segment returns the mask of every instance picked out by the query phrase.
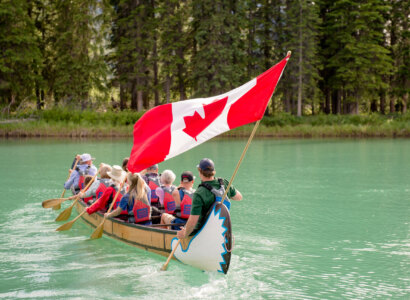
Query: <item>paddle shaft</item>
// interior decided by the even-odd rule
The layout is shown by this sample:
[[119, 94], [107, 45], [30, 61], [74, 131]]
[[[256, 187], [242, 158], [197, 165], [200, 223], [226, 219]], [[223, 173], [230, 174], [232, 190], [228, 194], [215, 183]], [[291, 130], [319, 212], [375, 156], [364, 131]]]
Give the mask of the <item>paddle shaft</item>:
[[251, 134], [246, 145], [238, 162], [233, 174], [227, 187], [221, 201], [223, 202], [223, 199], [225, 199], [235, 177], [243, 159], [255, 134], [258, 127], [260, 123], [260, 120], [258, 120], [255, 125]]
[[165, 271], [166, 270], [169, 263], [173, 256], [181, 241], [179, 238], [178, 241], [175, 247], [170, 254], [167, 260], [163, 266], [161, 268], [162, 271]]
[[[101, 223], [96, 228], [90, 237], [90, 239], [97, 239], [102, 237], [103, 232], [103, 228], [106, 218], [105, 214], [104, 217]], [[117, 192], [107, 212], [108, 213], [111, 211], [117, 198], [121, 191], [124, 184], [125, 184], [126, 179], [125, 177], [123, 181], [122, 181], [118, 191]]]
[[[72, 169], [71, 169], [72, 171], [75, 170], [78, 163], [80, 159], [77, 159], [75, 162], [75, 163]], [[64, 198], [64, 195], [66, 190], [65, 187], [60, 198]], [[71, 174], [71, 172], [69, 172], [68, 176], [66, 180], [66, 181], [70, 178]]]

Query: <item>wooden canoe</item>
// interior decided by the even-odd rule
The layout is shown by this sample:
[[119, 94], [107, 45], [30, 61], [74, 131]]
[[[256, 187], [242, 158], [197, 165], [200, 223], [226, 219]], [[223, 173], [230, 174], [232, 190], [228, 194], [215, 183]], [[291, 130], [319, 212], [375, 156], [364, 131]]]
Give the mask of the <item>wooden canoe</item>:
[[[229, 268], [232, 244], [232, 239], [231, 224], [229, 210], [222, 204], [218, 202], [212, 206], [203, 228], [197, 233], [187, 239], [182, 240], [174, 254], [174, 258], [182, 262], [207, 271], [218, 271], [226, 274]], [[177, 231], [129, 223], [116, 218], [107, 218], [104, 224], [104, 233], [108, 236], [136, 247], [168, 257], [177, 241], [176, 235]], [[103, 214], [98, 212], [91, 215], [83, 214], [81, 218], [91, 227], [96, 228], [103, 220]], [[88, 206], [82, 201], [77, 201], [75, 208], [79, 214], [84, 211]]]

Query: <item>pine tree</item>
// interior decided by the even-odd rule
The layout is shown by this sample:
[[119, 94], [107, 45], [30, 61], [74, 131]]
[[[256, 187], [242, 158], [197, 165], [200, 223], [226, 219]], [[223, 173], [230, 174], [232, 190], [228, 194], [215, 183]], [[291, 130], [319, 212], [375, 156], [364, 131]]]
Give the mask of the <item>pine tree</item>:
[[35, 36], [35, 28], [34, 23], [30, 15], [30, 7], [25, 0], [5, 0], [0, 2], [0, 47], [2, 55], [0, 61], [0, 90], [1, 104], [8, 104], [7, 112], [17, 106], [20, 102], [33, 96], [34, 84], [38, 78], [38, 69], [41, 68], [41, 56]]
[[239, 85], [245, 72], [244, 53], [241, 35], [240, 21], [238, 19], [241, 14], [238, 2], [226, 0], [211, 1], [193, 0], [191, 9], [192, 21], [191, 23], [194, 41], [191, 62], [192, 73], [191, 74], [195, 92], [195, 96], [209, 96], [219, 94]]
[[185, 28], [187, 28], [188, 10], [187, 4], [178, 0], [165, 0], [159, 2], [159, 16], [160, 20], [158, 30], [160, 32], [159, 49], [159, 60], [161, 64], [161, 76], [164, 84], [165, 98], [168, 104], [171, 99], [171, 94], [179, 94], [179, 100], [186, 99], [187, 70], [186, 67], [187, 63], [186, 58], [189, 42]]
[[[319, 91], [318, 87], [320, 63], [318, 53], [319, 49], [319, 26], [321, 22], [319, 18], [319, 6], [317, 2], [301, 0], [288, 0], [286, 3], [286, 24], [285, 28], [286, 36], [285, 48], [292, 51], [292, 58], [289, 62], [284, 78], [288, 83], [290, 90], [297, 91], [297, 107], [296, 112], [297, 116], [302, 116], [302, 105], [309, 103], [314, 114], [314, 100], [317, 96]], [[288, 103], [293, 100], [296, 95], [289, 93], [285, 96]]]
[[360, 104], [367, 105], [366, 99], [375, 96], [375, 92], [379, 90], [380, 87], [385, 88], [386, 84], [383, 80], [383, 76], [389, 74], [391, 67], [391, 61], [388, 55], [388, 51], [383, 45], [383, 27], [385, 23], [383, 14], [388, 8], [382, 0], [360, 1], [351, 1], [339, 0], [333, 2], [327, 15], [328, 20], [327, 23], [328, 37], [332, 37], [326, 43], [328, 53], [331, 53], [326, 67], [332, 70], [328, 72], [333, 74], [331, 80], [333, 89], [339, 90], [338, 97], [343, 99], [344, 103], [343, 111], [350, 113], [358, 113]]
[[390, 93], [391, 97], [390, 108], [391, 113], [395, 111], [395, 98], [401, 98], [401, 109], [404, 114], [407, 110], [408, 102], [408, 96], [410, 88], [410, 41], [409, 22], [410, 6], [407, 1], [389, 0], [390, 7], [386, 32], [387, 34], [386, 41], [389, 47], [394, 64], [394, 72], [390, 78]]
[[63, 100], [68, 103], [81, 107], [82, 109], [86, 108], [89, 103], [89, 93], [92, 87], [104, 88], [103, 80], [107, 73], [106, 66], [104, 62], [104, 48], [102, 38], [99, 34], [103, 32], [100, 17], [102, 8], [98, 4], [104, 3], [97, 0], [89, 0], [85, 1], [81, 0], [69, 1], [60, 0], [55, 2], [55, 7], [57, 15], [53, 39], [54, 41], [53, 45], [55, 50], [54, 57], [55, 62], [53, 71], [55, 78], [53, 89], [56, 102]]

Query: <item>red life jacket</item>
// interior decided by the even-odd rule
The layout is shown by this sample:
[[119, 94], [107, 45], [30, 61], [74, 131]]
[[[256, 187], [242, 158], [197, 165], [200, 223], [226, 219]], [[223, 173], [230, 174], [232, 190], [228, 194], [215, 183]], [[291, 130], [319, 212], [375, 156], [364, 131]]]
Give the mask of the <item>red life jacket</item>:
[[[180, 206], [181, 206], [180, 218], [184, 219], [188, 219], [190, 215], [192, 204], [194, 190], [188, 191], [186, 189], [182, 188], [180, 191], [180, 197], [183, 195]], [[181, 192], [182, 190], [182, 194], [181, 196]]]
[[[121, 199], [125, 194], [125, 189], [123, 188], [120, 192], [116, 199], [113, 206], [112, 211], [116, 209], [118, 206], [121, 200]], [[112, 185], [111, 185], [115, 190], [110, 197], [110, 198], [106, 205], [107, 212], [112, 202], [118, 191], [118, 189], [116, 186]], [[128, 215], [128, 211], [127, 210], [123, 210], [121, 213], [121, 215]]]
[[157, 176], [154, 176], [150, 174], [151, 175], [147, 175], [148, 181], [148, 185], [151, 191], [151, 205], [153, 204], [157, 204], [159, 200], [159, 198], [156, 194], [155, 189], [160, 186], [159, 177], [156, 173], [155, 175]]
[[173, 214], [175, 210], [176, 206], [176, 204], [174, 198], [173, 199], [172, 194], [176, 187], [175, 186], [167, 187], [164, 186], [160, 188], [162, 188], [164, 192], [164, 204], [165, 212], [171, 214]]
[[109, 186], [109, 179], [104, 178], [99, 180], [100, 183], [97, 189], [96, 190], [96, 198], [99, 199], [103, 195], [105, 191]]
[[90, 166], [88, 166], [84, 171], [80, 171], [79, 167], [76, 167], [76, 170], [79, 174], [80, 175], [78, 185], [79, 189], [82, 190], [85, 188], [84, 179], [85, 181], [85, 175], [88, 175], [89, 173]]
[[84, 184], [85, 177], [81, 175], [80, 175], [79, 179], [78, 186], [80, 190], [84, 189], [85, 185]]
[[132, 210], [134, 215], [135, 223], [138, 223], [148, 221], [150, 220], [151, 212], [151, 206], [150, 206], [146, 204], [142, 201], [138, 200], [134, 200], [134, 205]]

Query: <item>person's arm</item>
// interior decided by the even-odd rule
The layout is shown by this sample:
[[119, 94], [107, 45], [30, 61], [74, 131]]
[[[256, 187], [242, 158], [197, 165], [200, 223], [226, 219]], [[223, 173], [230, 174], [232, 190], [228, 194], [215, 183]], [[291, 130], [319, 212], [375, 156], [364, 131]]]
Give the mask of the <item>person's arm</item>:
[[[228, 198], [232, 200], [238, 201], [242, 200], [242, 194], [232, 185], [231, 185], [228, 193], [227, 194]], [[229, 182], [225, 179], [224, 178], [225, 188], [228, 186]]]
[[231, 197], [230, 199], [237, 201], [243, 200], [242, 199], [242, 195], [237, 189], [236, 192], [235, 196]]
[[94, 181], [90, 187], [88, 188], [86, 192], [82, 193], [79, 194], [81, 194], [80, 197], [83, 198], [87, 198], [92, 196], [96, 196], [96, 191], [99, 186], [100, 182], [98, 180], [94, 180]]
[[159, 201], [162, 207], [164, 204], [164, 191], [161, 187], [157, 187], [155, 191], [155, 192], [159, 199]]
[[118, 206], [115, 210], [109, 213], [105, 213], [104, 216], [106, 218], [112, 217], [116, 217], [116, 216], [120, 215], [123, 209], [119, 206]]
[[115, 190], [113, 187], [108, 187], [100, 198], [89, 207], [87, 209], [87, 213], [90, 215], [96, 212], [105, 208], [106, 204], [111, 196]]
[[191, 234], [195, 227], [199, 219], [199, 215], [190, 215], [186, 224], [181, 230], [177, 232], [177, 236], [179, 239], [183, 239], [187, 237]]
[[78, 173], [77, 171], [73, 171], [70, 175], [69, 179], [64, 183], [64, 188], [68, 190], [73, 184]]
[[176, 207], [180, 207], [181, 201], [180, 197], [180, 193], [178, 189], [177, 188], [173, 191], [172, 196], [176, 204]]

